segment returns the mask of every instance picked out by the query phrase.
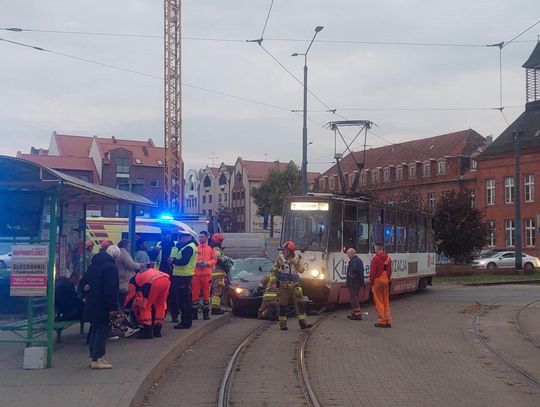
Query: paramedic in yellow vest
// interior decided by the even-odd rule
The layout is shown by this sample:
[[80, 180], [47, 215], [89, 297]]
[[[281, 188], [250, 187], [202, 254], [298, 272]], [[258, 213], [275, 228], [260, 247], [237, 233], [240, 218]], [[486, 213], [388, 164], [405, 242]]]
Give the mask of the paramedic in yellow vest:
[[263, 291], [263, 299], [260, 307], [258, 310], [258, 319], [265, 319], [273, 321], [277, 319], [279, 311], [278, 296], [279, 290], [277, 287], [277, 280], [275, 274], [269, 272], [261, 281], [256, 291], [259, 292]]
[[[194, 242], [193, 237], [189, 234], [179, 234], [177, 245], [172, 250], [170, 254], [170, 260], [172, 264], [172, 272], [171, 303], [178, 303], [178, 311], [180, 314], [180, 321], [174, 327], [174, 329], [188, 329], [192, 327], [192, 279], [196, 265], [197, 253], [197, 247]], [[178, 320], [178, 312], [175, 316], [171, 314], [174, 319]]]
[[225, 237], [221, 233], [216, 233], [211, 236], [210, 244], [213, 248], [217, 261], [217, 262], [212, 271], [212, 284], [211, 289], [212, 293], [211, 298], [211, 311], [212, 315], [219, 315], [225, 313], [221, 308], [222, 299], [224, 296], [227, 273], [229, 271], [224, 269], [224, 265], [227, 260], [221, 247]]
[[299, 324], [301, 329], [307, 329], [311, 327], [307, 322], [307, 316], [303, 299], [303, 293], [300, 284], [299, 274], [304, 273], [304, 268], [300, 255], [295, 254], [296, 247], [292, 241], [286, 241], [282, 247], [283, 253], [278, 256], [273, 266], [272, 272], [276, 277], [279, 290], [278, 298], [279, 302], [279, 322], [281, 330], [287, 331], [287, 305], [292, 302], [296, 311]]

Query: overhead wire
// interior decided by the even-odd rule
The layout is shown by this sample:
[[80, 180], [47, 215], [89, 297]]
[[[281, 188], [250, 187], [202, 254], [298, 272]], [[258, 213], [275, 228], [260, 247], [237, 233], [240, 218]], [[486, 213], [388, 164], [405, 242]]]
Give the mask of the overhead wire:
[[269, 20], [272, 9], [274, 4], [274, 0], [271, 0], [271, 2], [267, 15], [263, 28], [261, 33], [260, 38], [264, 38], [264, 34]]
[[516, 39], [520, 37], [524, 34], [529, 31], [537, 25], [540, 24], [540, 19], [533, 24], [527, 28], [522, 31], [510, 40], [505, 43], [504, 43], [503, 47], [505, 47], [509, 45], [515, 41]]

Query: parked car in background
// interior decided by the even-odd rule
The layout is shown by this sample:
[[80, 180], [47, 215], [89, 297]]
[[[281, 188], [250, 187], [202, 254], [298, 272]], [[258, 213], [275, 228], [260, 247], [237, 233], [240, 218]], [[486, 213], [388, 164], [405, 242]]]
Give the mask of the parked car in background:
[[270, 259], [262, 257], [249, 257], [251, 258], [236, 259], [229, 273], [229, 284], [228, 288], [229, 292], [230, 305], [232, 309], [233, 315], [256, 314], [262, 302], [262, 292], [256, 294], [255, 290], [265, 275], [271, 271], [273, 263]]
[[0, 243], [0, 270], [7, 270], [11, 268], [12, 258], [12, 244]]
[[[472, 263], [473, 268], [484, 269], [507, 268], [515, 268], [515, 251], [501, 251], [499, 252], [493, 252], [486, 254], [486, 257], [482, 257], [474, 260]], [[522, 262], [524, 271], [531, 272], [536, 268], [540, 268], [540, 258], [523, 253], [522, 256]]]

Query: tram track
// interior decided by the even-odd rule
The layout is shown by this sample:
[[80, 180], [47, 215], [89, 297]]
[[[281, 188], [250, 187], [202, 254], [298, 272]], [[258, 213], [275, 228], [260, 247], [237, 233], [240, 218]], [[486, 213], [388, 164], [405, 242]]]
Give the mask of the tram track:
[[[244, 339], [236, 348], [228, 362], [220, 384], [218, 395], [218, 407], [228, 407], [231, 400], [231, 390], [233, 386], [234, 378], [234, 372], [240, 368], [241, 363], [239, 363], [241, 355], [246, 352], [249, 347], [270, 327], [276, 325], [270, 322], [268, 322], [259, 326], [247, 335]], [[298, 381], [307, 405], [314, 407], [320, 407], [321, 405], [316, 396], [311, 385], [306, 365], [305, 354], [305, 350], [310, 336], [320, 323], [333, 314], [329, 313], [315, 321], [312, 327], [308, 330], [302, 332], [296, 346], [296, 360]]]
[[[516, 373], [517, 373], [524, 378], [531, 384], [536, 387], [540, 388], [540, 380], [539, 380], [521, 368], [501, 352], [494, 348], [483, 334], [480, 325], [480, 319], [486, 315], [491, 310], [498, 306], [498, 302], [493, 302], [492, 304], [483, 306], [474, 316], [473, 323], [473, 327], [474, 335], [485, 348], [487, 350], [491, 353], [494, 358]], [[520, 308], [519, 313], [524, 309], [540, 300], [536, 300]], [[518, 327], [518, 331], [529, 340], [528, 335]], [[519, 319], [517, 314], [516, 316], [515, 321]], [[533, 337], [531, 342], [535, 343]]]
[[535, 300], [521, 307], [517, 312], [514, 320], [514, 324], [519, 332], [524, 337], [535, 346], [540, 349], [540, 340], [537, 339], [531, 336], [524, 328], [521, 322], [521, 315], [524, 310], [535, 304], [540, 302], [540, 300]]

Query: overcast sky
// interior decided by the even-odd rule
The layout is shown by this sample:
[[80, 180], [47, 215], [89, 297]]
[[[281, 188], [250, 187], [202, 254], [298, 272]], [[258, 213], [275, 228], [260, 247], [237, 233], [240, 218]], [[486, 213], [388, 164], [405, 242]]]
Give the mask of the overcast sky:
[[[333, 40], [469, 44], [482, 45], [508, 41], [540, 19], [540, 0], [275, 0], [262, 44], [295, 75], [302, 80], [303, 58], [290, 56], [293, 52], [304, 52], [308, 42], [280, 41], [275, 39], [309, 39], [316, 25], [325, 26], [309, 53], [309, 88], [328, 106], [349, 119], [369, 119], [378, 125], [373, 131], [392, 143], [472, 128], [486, 136], [500, 134], [508, 124], [497, 110], [394, 111], [345, 109], [456, 108], [499, 108], [499, 49], [495, 47], [452, 47], [385, 45], [324, 42]], [[95, 65], [0, 41], [0, 154], [15, 155], [18, 150], [28, 152], [30, 146], [47, 147], [53, 130], [59, 133], [153, 140], [163, 146], [163, 86], [160, 80]], [[211, 164], [211, 153], [231, 165], [237, 156], [257, 160], [301, 161], [302, 116], [285, 109], [302, 109], [302, 87], [255, 43], [183, 39], [183, 82], [286, 108], [282, 110], [183, 87], [183, 132], [186, 169]], [[163, 35], [163, 5], [161, 0], [46, 0], [0, 0], [0, 26], [31, 29]], [[159, 38], [143, 38], [0, 31], [0, 37], [161, 77], [163, 73], [163, 41]], [[272, 0], [184, 0], [182, 6], [183, 37], [245, 40], [259, 38]], [[521, 66], [530, 54], [540, 33], [540, 24], [502, 50], [504, 114], [510, 122], [522, 112], [525, 99], [525, 74]], [[309, 149], [310, 171], [329, 168], [334, 148], [333, 134], [320, 125], [339, 118], [310, 96]], [[367, 143], [375, 147], [387, 142], [370, 133]]]

